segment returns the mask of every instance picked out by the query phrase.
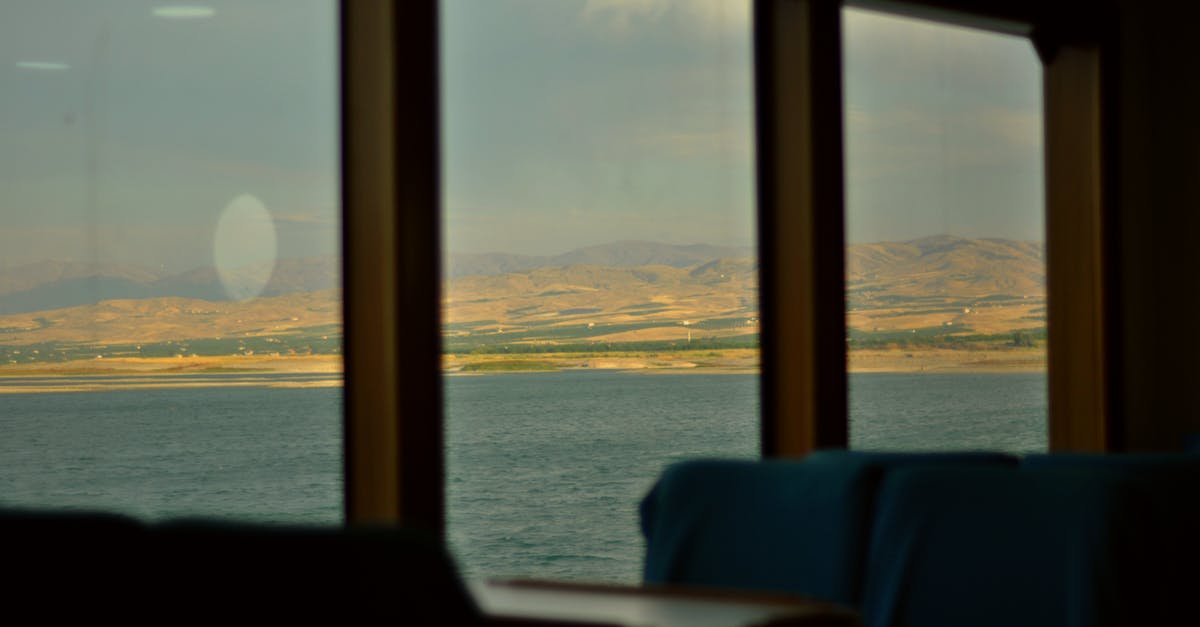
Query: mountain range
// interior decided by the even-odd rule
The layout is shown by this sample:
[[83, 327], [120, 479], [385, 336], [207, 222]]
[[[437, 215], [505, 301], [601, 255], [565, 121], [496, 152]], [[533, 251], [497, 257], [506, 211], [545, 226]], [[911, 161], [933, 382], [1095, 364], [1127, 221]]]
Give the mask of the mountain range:
[[[461, 346], [479, 346], [478, 342], [639, 341], [678, 340], [702, 332], [714, 338], [757, 334], [758, 301], [757, 264], [752, 249], [703, 245], [684, 246], [632, 241], [584, 248], [554, 256], [498, 255], [447, 255], [442, 305], [444, 334]], [[339, 325], [340, 265], [335, 257], [279, 259], [260, 297], [241, 302], [228, 298], [216, 271], [208, 267], [172, 275], [132, 266], [47, 261], [0, 271], [0, 340], [11, 346], [53, 341], [109, 341], [156, 337], [180, 339], [214, 337], [236, 332], [239, 337], [285, 333], [320, 327], [319, 337], [329, 336], [330, 325]], [[1044, 327], [1045, 251], [1040, 243], [940, 235], [908, 241], [853, 245], [846, 247], [847, 325], [857, 333], [892, 333], [936, 329], [935, 333], [996, 333]], [[141, 321], [126, 325], [115, 319], [129, 314]], [[264, 268], [246, 268], [246, 273], [267, 276]]]
[[[175, 297], [219, 302], [230, 300], [216, 270], [210, 267], [200, 268], [177, 274], [166, 274], [150, 268], [122, 264], [90, 263], [50, 260], [0, 270], [0, 315], [59, 309], [94, 304], [108, 300]], [[303, 292], [312, 292], [340, 288], [340, 261], [334, 257], [310, 257], [278, 260], [272, 269], [249, 267], [238, 270], [250, 274], [271, 275], [260, 295], [267, 297]]]
[[[942, 235], [908, 241], [849, 245], [846, 250], [847, 290], [851, 296], [873, 293], [978, 296], [997, 293], [1032, 294], [1044, 291], [1044, 247], [1041, 243], [991, 239], [973, 239]], [[215, 269], [208, 267], [170, 275], [146, 267], [116, 264], [44, 261], [0, 270], [0, 315], [64, 308], [115, 299], [170, 297], [193, 298], [217, 302], [229, 299]], [[543, 276], [552, 268], [568, 274], [576, 266], [619, 268], [650, 267], [691, 268], [719, 259], [753, 259], [753, 248], [705, 245], [673, 245], [641, 241], [628, 241], [587, 247], [552, 256], [536, 256], [501, 253], [447, 255], [444, 272], [449, 284], [469, 276], [521, 276], [539, 270]], [[261, 295], [268, 296], [333, 289], [340, 286], [340, 263], [335, 257], [310, 257], [278, 260]], [[247, 272], [264, 271], [250, 267]]]
[[469, 254], [451, 254], [446, 258], [443, 271], [446, 277], [452, 279], [472, 275], [497, 275], [523, 272], [546, 267], [566, 267], [580, 265], [615, 267], [664, 266], [683, 268], [722, 258], [749, 258], [754, 256], [754, 249], [749, 247], [716, 246], [707, 244], [675, 245], [644, 241], [623, 241], [576, 249], [562, 254], [550, 256], [536, 256], [501, 253]]
[[874, 293], [896, 296], [933, 296], [957, 298], [975, 298], [999, 295], [1042, 295], [1045, 289], [1045, 251], [1042, 243], [999, 239], [971, 239], [946, 235], [938, 235], [909, 241], [851, 245], [846, 248], [846, 281], [848, 297], [853, 301], [856, 297]]

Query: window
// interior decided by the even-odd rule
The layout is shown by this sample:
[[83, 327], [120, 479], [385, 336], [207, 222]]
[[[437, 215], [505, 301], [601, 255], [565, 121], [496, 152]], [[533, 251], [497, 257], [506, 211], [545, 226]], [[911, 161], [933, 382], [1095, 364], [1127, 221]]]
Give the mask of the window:
[[105, 509], [151, 518], [196, 515], [279, 522], [341, 522], [341, 326], [336, 4], [319, 0], [288, 3], [222, 1], [184, 7], [136, 1], [88, 2], [9, 2], [0, 7], [0, 78], [5, 86], [0, 108], [0, 197], [6, 222], [0, 236], [0, 482], [0, 504], [6, 506]]
[[[442, 528], [443, 500], [439, 301], [437, 14], [435, 2], [376, 3], [340, 2], [345, 266], [346, 355], [344, 489], [346, 520], [353, 522], [390, 522]], [[845, 324], [843, 271], [840, 11], [835, 2], [756, 2], [755, 73], [761, 288], [763, 450], [770, 455], [789, 455], [846, 443]], [[117, 100], [155, 87], [147, 72], [128, 82], [132, 91], [113, 90], [125, 41], [115, 37], [133, 25], [162, 27], [157, 38], [180, 50], [238, 15], [291, 43], [329, 45], [324, 76], [335, 77], [332, 18], [305, 38], [308, 12], [263, 13], [264, 3], [225, 3], [184, 10], [161, 3], [78, 3], [67, 21], [46, 13], [64, 5], [31, 2], [6, 4], [0, 73], [6, 85], [0, 120], [12, 150], [4, 151], [5, 226], [0, 254], [6, 275], [27, 253], [56, 210], [85, 215], [93, 197], [98, 208], [113, 200], [117, 142]], [[1022, 4], [981, 16], [938, 2], [935, 11], [920, 3], [887, 4], [889, 9], [1005, 29], [1015, 21], [1032, 25], [1045, 72], [1048, 299], [1050, 448], [1103, 450], [1121, 443], [1110, 440], [1109, 375], [1105, 257], [1101, 56], [1104, 41], [1087, 21], [1063, 20], [1054, 11], [1026, 14]], [[84, 230], [70, 249], [129, 251], [135, 247], [196, 252], [189, 237], [133, 238], [132, 245], [114, 247], [101, 230]], [[30, 443], [43, 437], [5, 424], [3, 463], [18, 466], [53, 462]], [[47, 199], [68, 199], [47, 209], [12, 206], [10, 198], [37, 196], [38, 168], [48, 165], [68, 182], [47, 189]], [[325, 122], [305, 125], [303, 138], [326, 137], [328, 173], [336, 169], [336, 107]], [[207, 206], [223, 210], [244, 193], [251, 193], [273, 214], [282, 206], [270, 193], [233, 184]], [[199, 58], [216, 54], [234, 75], [253, 66], [226, 40], [202, 47]], [[51, 505], [42, 499], [8, 499], [9, 494], [33, 494], [28, 473], [5, 475], [4, 504]], [[337, 498], [337, 437], [324, 457], [331, 483], [313, 482], [322, 502]], [[11, 335], [37, 330], [41, 322], [6, 311], [2, 325], [6, 351], [14, 346]], [[231, 112], [262, 105], [250, 87], [220, 92]], [[138, 122], [171, 122], [181, 111], [156, 105]], [[108, 224], [114, 242], [140, 232], [136, 221]], [[276, 80], [293, 81], [300, 56], [288, 55]], [[148, 173], [162, 173], [173, 160], [142, 154]], [[1, 419], [11, 421], [18, 393], [0, 395]], [[248, 140], [217, 133], [197, 138], [201, 146]], [[142, 55], [135, 61], [164, 70], [172, 55]], [[262, 171], [241, 161], [230, 170], [235, 178]], [[164, 181], [140, 176], [126, 192]], [[235, 204], [251, 216], [262, 213], [249, 200]], [[123, 508], [115, 501], [90, 500], [91, 505]], [[13, 307], [13, 292], [4, 292], [0, 306]], [[318, 100], [337, 92], [330, 79]], [[92, 409], [84, 394], [67, 397]], [[318, 5], [322, 16], [333, 12], [332, 3]], [[91, 280], [77, 295], [102, 286]], [[268, 120], [263, 130], [293, 118]], [[89, 485], [88, 499], [106, 486]], [[273, 50], [259, 39], [255, 50]], [[40, 103], [72, 103], [58, 109]], [[315, 153], [288, 150], [289, 157]]]
[[[760, 252], [762, 275], [764, 450], [768, 455], [801, 455], [815, 448], [847, 445], [844, 249], [842, 166], [841, 9], [832, 2], [777, 2], [756, 4], [756, 91], [758, 99]], [[1044, 73], [1047, 292], [1049, 443], [1051, 450], [1106, 450], [1119, 443], [1109, 440], [1110, 366], [1105, 353], [1109, 303], [1106, 299], [1104, 201], [1101, 107], [1101, 32], [1097, 24], [1054, 12], [1027, 12], [1021, 7], [972, 13], [974, 8], [915, 3], [885, 3], [888, 11], [982, 27], [998, 32], [1034, 37]]]
[[844, 35], [846, 166], [846, 289], [850, 440], [852, 447], [902, 449], [980, 449], [1031, 452], [1047, 448], [1046, 321], [1041, 63], [1027, 38], [848, 8], [843, 13]]
[[468, 576], [511, 575], [633, 583], [639, 580], [642, 549], [636, 506], [669, 461], [704, 456], [758, 456], [758, 298], [753, 216], [753, 143], [749, 3], [673, 1], [655, 7], [606, 2], [550, 2], [441, 2], [443, 269], [442, 319], [446, 444], [447, 533], [451, 546]]

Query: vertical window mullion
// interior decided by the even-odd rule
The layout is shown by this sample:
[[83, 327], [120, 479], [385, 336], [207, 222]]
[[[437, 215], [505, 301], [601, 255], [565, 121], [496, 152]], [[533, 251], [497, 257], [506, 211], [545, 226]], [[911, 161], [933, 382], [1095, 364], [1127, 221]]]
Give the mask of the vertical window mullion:
[[1061, 45], [1050, 51], [1043, 47], [1045, 85], [1047, 258], [1049, 397], [1050, 446], [1052, 450], [1104, 451], [1110, 448], [1106, 395], [1105, 306], [1102, 158], [1101, 82], [1100, 47], [1095, 45]]
[[436, 2], [342, 2], [342, 125], [343, 129], [346, 386], [345, 470], [346, 518], [349, 523], [397, 523], [441, 531], [443, 518], [441, 389], [439, 378], [438, 198]]
[[843, 160], [840, 3], [820, 0], [764, 0], [755, 4], [755, 61], [757, 108], [759, 222], [762, 324], [763, 455], [768, 456], [796, 456], [821, 447], [844, 447], [847, 443], [844, 296]]

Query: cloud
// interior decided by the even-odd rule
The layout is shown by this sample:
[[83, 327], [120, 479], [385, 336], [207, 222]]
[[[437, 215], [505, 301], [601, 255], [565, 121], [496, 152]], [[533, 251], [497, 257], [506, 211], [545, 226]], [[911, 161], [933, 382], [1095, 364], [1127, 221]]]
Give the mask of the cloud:
[[590, 24], [599, 26], [616, 35], [627, 36], [647, 25], [667, 25], [683, 31], [703, 35], [720, 35], [732, 30], [748, 30], [751, 17], [751, 8], [749, 0], [587, 0], [582, 11], [582, 18]]
[[1022, 37], [932, 21], [859, 9], [847, 9], [843, 14], [846, 45], [854, 52], [864, 55], [878, 55], [880, 59], [900, 67], [916, 68], [941, 67], [970, 70], [980, 63], [1002, 55], [1011, 55], [1013, 48], [1019, 48], [1031, 57], [1036, 57], [1031, 41]]
[[846, 93], [851, 102], [868, 98], [902, 99], [911, 102], [928, 102], [939, 99], [961, 103], [992, 103], [1034, 105], [1041, 101], [1041, 65], [1029, 40], [1019, 37], [860, 10], [847, 10], [844, 15], [844, 58]]
[[332, 207], [306, 211], [290, 212], [273, 212], [273, 218], [278, 228], [340, 228], [340, 212], [338, 208]]
[[877, 111], [851, 106], [846, 113], [847, 167], [857, 178], [850, 183], [860, 185], [880, 178], [906, 175], [920, 181], [931, 172], [960, 173], [973, 168], [1010, 168], [1017, 164], [1040, 163], [1042, 141], [1040, 112], [999, 106], [980, 106], [951, 111], [900, 108]]
[[688, 158], [714, 156], [725, 157], [748, 158], [751, 152], [753, 142], [748, 133], [731, 128], [712, 131], [698, 132], [661, 132], [642, 135], [634, 140], [637, 145], [652, 152], [676, 158]]
[[851, 139], [867, 138], [886, 141], [891, 137], [923, 138], [960, 145], [973, 143], [995, 145], [1025, 152], [1040, 149], [1042, 142], [1042, 117], [1040, 111], [1021, 108], [994, 106], [971, 106], [949, 111], [940, 111], [912, 108], [897, 108], [874, 111], [854, 105], [848, 107], [846, 118], [847, 132]]
[[969, 112], [967, 116], [973, 124], [977, 125], [987, 134], [1000, 141], [1016, 148], [1040, 149], [1043, 142], [1043, 125], [1041, 112], [1036, 111], [1020, 110], [998, 107], [988, 107]]
[[72, 260], [83, 262], [127, 264], [178, 271], [208, 265], [211, 255], [210, 230], [192, 226], [177, 226], [134, 224], [107, 225], [86, 224], [69, 226], [10, 228], [0, 230], [0, 270], [47, 259]]
[[583, 18], [588, 22], [601, 24], [623, 34], [629, 32], [636, 22], [656, 22], [665, 14], [672, 4], [672, 0], [587, 0], [582, 13]]
[[594, 208], [571, 206], [559, 207], [540, 216], [534, 211], [515, 217], [507, 212], [478, 209], [470, 213], [450, 211], [446, 215], [444, 249], [449, 254], [494, 252], [545, 255], [559, 254], [580, 247], [631, 239], [639, 239], [678, 244], [753, 245], [755, 228], [752, 211], [724, 211], [714, 215], [699, 215], [693, 206], [630, 207], [613, 205]]

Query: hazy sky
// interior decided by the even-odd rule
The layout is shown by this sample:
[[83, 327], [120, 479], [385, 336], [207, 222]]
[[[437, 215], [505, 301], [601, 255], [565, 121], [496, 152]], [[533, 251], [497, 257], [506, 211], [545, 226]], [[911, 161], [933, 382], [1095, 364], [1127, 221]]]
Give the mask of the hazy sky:
[[448, 248], [454, 251], [560, 252], [574, 246], [624, 239], [642, 239], [684, 243], [745, 244], [753, 241], [753, 108], [748, 3], [683, 0], [678, 2], [536, 1], [475, 2], [462, 0], [444, 3], [443, 26], [445, 188]]
[[[753, 238], [753, 102], [749, 2], [714, 0], [617, 0], [557, 1], [510, 0], [503, 2], [447, 2], [444, 17], [445, 185], [448, 249], [458, 251], [558, 252], [577, 245], [632, 238], [688, 243], [749, 244]], [[1020, 239], [1042, 238], [1041, 67], [1028, 40], [850, 10], [845, 19], [847, 130], [847, 238], [853, 242], [905, 239], [940, 233]]]
[[[212, 263], [215, 234], [234, 199], [252, 194], [275, 220], [280, 255], [326, 254], [337, 250], [337, 75], [336, 8], [331, 0], [225, 0], [184, 3], [212, 9], [187, 19], [171, 18], [170, 3], [141, 0], [6, 0], [0, 4], [0, 203], [0, 269], [44, 257], [129, 262], [180, 270]], [[733, 0], [450, 0], [443, 3], [444, 201], [447, 249], [545, 254], [621, 239], [649, 239], [679, 243], [750, 244], [753, 240], [753, 114], [749, 3]], [[903, 239], [938, 233], [1041, 239], [1040, 74], [1028, 41], [854, 11], [846, 17], [848, 236], [852, 242]]]
[[1044, 227], [1041, 65], [1029, 40], [861, 11], [846, 14], [844, 42], [844, 82], [846, 113], [847, 238], [853, 242], [900, 240], [938, 233], [1041, 241]]
[[337, 243], [338, 164], [336, 8], [329, 0], [230, 0], [181, 3], [211, 7], [213, 16], [184, 19], [156, 17], [153, 9], [182, 4], [139, 0], [5, 0], [0, 5], [0, 203], [5, 221], [0, 232], [0, 268], [47, 257], [139, 263], [179, 270], [213, 264], [214, 237], [223, 210], [242, 194], [257, 196], [274, 217], [282, 254], [334, 253]]

